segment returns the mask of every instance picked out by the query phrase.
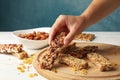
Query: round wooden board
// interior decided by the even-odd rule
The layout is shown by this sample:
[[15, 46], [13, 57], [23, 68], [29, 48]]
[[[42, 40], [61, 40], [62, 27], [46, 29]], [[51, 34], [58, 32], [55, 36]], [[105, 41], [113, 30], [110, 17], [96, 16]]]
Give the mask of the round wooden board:
[[77, 46], [81, 47], [90, 45], [93, 46], [93, 45], [98, 46], [99, 49], [98, 52], [99, 53], [110, 60], [112, 62], [117, 64], [117, 66], [115, 66], [115, 70], [112, 71], [102, 72], [99, 71], [96, 66], [90, 63], [89, 66], [90, 64], [90, 68], [86, 71], [88, 71], [88, 74], [86, 75], [84, 74], [80, 71], [72, 71], [71, 67], [65, 66], [67, 65], [60, 64], [55, 66], [55, 67], [57, 71], [57, 73], [54, 72], [49, 70], [40, 69], [39, 64], [41, 55], [46, 53], [46, 48], [41, 51], [35, 55], [37, 56], [34, 57], [33, 64], [34, 68], [38, 71], [39, 74], [43, 76], [49, 80], [111, 80], [111, 79], [113, 80], [120, 79], [120, 46], [112, 45], [108, 44], [96, 43], [87, 43], [83, 42], [81, 43], [77, 43]]

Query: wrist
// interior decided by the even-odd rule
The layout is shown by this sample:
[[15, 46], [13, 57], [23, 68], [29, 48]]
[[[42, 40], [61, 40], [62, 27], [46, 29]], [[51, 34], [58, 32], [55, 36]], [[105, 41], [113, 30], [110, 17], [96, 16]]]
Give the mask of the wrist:
[[79, 18], [80, 22], [82, 22], [80, 25], [82, 31], [88, 27], [88, 26], [87, 22], [88, 24], [87, 19], [85, 15], [80, 15]]

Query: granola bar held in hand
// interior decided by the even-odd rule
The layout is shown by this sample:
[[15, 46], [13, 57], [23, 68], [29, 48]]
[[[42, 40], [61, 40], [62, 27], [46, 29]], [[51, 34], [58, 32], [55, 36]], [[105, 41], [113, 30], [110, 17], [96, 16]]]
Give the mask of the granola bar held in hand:
[[59, 51], [58, 53], [57, 49], [63, 46], [63, 41], [66, 35], [66, 33], [64, 32], [60, 33], [58, 33], [53, 40], [50, 45], [48, 49], [47, 50], [47, 54], [45, 54], [40, 63], [41, 63], [40, 67], [43, 69], [50, 69], [48, 70], [52, 69], [54, 63], [58, 56]]

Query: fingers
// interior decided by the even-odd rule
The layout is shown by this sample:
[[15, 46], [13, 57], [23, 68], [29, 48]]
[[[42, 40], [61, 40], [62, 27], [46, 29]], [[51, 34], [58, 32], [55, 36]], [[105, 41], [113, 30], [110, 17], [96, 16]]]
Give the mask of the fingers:
[[76, 34], [77, 29], [72, 29], [65, 38], [64, 41], [64, 46], [67, 46], [73, 39]]
[[62, 26], [66, 25], [65, 24], [64, 19], [65, 21], [65, 15], [60, 15], [56, 20], [52, 27], [52, 28], [49, 35], [49, 45], [50, 43], [53, 39], [55, 35], [58, 31], [62, 30]]
[[69, 34], [65, 37], [64, 41], [64, 45], [66, 46], [72, 41], [74, 37], [77, 33], [81, 33], [84, 29], [85, 20], [84, 17], [80, 16], [72, 16], [64, 15], [60, 15], [56, 20], [52, 27], [49, 37], [49, 45], [50, 43], [54, 38], [55, 34], [61, 32], [66, 32]]
[[52, 28], [49, 35], [49, 45], [50, 43], [53, 39], [57, 31], [57, 28]]

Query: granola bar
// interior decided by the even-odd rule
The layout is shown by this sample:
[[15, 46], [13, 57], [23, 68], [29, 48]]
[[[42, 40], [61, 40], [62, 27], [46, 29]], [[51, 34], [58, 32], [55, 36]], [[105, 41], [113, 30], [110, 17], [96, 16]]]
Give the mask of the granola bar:
[[77, 39], [85, 41], [92, 41], [95, 37], [95, 35], [93, 34], [82, 33], [75, 36], [76, 41]]
[[40, 68], [45, 69], [51, 70], [53, 66], [55, 59], [57, 58], [58, 52], [55, 52], [55, 51], [51, 53], [50, 50], [50, 46], [47, 50], [47, 54], [46, 52], [41, 58], [40, 63]]
[[5, 54], [3, 53], [15, 55], [17, 57], [21, 59], [29, 57], [28, 56], [28, 54], [23, 50], [21, 49], [23, 48], [22, 44], [0, 44], [0, 53], [1, 53]]
[[87, 54], [88, 59], [97, 66], [98, 66], [100, 71], [110, 71], [114, 69], [113, 65], [112, 64], [108, 59], [97, 53], [89, 53], [91, 54]]
[[13, 53], [17, 53], [21, 51], [22, 49], [22, 45], [20, 44], [0, 44], [0, 53], [8, 53], [9, 54]]
[[76, 69], [74, 70], [79, 70], [88, 68], [88, 64], [87, 61], [83, 60], [85, 59], [80, 59], [72, 56], [68, 54], [62, 54], [59, 61], [61, 62], [59, 63], [63, 63], [71, 67], [74, 67]]
[[63, 46], [64, 44], [63, 43], [64, 39], [67, 34], [64, 32], [60, 32], [62, 33], [57, 33], [54, 39], [53, 38], [53, 42], [52, 40], [50, 45], [51, 49], [52, 47], [55, 48], [59, 48]]
[[69, 54], [74, 57], [78, 58], [82, 58], [86, 57], [88, 53], [96, 52], [98, 50], [98, 46], [88, 46], [90, 45], [83, 47], [78, 47], [77, 48], [76, 43], [71, 43], [68, 47], [62, 48], [61, 52], [64, 54]]
[[42, 58], [40, 67], [44, 69], [50, 69], [48, 70], [52, 69], [54, 63], [58, 56], [59, 51], [58, 53], [57, 49], [63, 46], [63, 42], [64, 38], [66, 35], [66, 33], [64, 32], [57, 34], [51, 43], [50, 46], [47, 51], [48, 53], [43, 56], [45, 57]]

